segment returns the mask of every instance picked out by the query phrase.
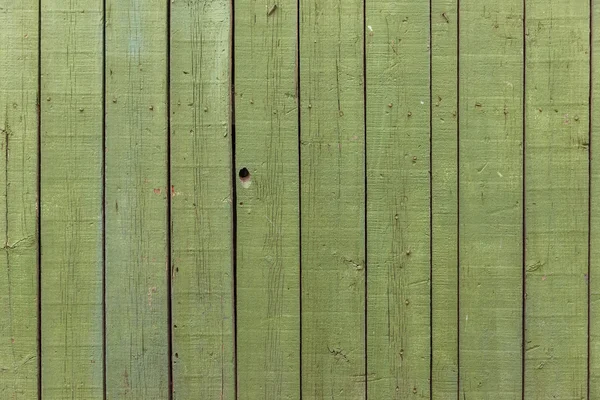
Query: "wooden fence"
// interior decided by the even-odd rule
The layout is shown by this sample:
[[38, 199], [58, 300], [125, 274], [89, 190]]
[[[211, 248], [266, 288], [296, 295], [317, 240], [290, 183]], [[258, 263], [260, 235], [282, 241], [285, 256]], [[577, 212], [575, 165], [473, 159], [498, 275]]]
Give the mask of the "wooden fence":
[[217, 399], [439, 399], [600, 399], [600, 225], [600, 157], [600, 140], [591, 140], [600, 127], [600, 0], [19, 0], [0, 0], [0, 399]]

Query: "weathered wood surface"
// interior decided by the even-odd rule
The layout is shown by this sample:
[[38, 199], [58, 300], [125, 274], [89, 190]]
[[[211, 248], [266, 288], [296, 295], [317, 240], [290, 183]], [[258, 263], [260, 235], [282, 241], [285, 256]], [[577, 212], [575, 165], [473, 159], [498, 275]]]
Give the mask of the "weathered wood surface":
[[594, 135], [600, 128], [600, 28], [600, 2], [593, 0], [511, 0], [500, 2], [465, 0], [378, 2], [371, 0], [332, 1], [178, 0], [167, 1], [0, 0], [0, 395], [1, 399], [404, 399], [527, 398], [594, 399], [600, 396], [600, 278], [600, 165], [594, 157], [600, 146]]
[[222, 0], [211, 1], [190, 0], [171, 3], [170, 50], [170, 67], [171, 185], [168, 189], [171, 197], [171, 261], [170, 270], [172, 281], [173, 399], [235, 399], [234, 330], [233, 210], [231, 161], [232, 139], [230, 96], [231, 92], [230, 61], [231, 12], [229, 2]]
[[0, 12], [0, 66], [0, 257], [0, 398], [28, 400], [37, 396], [39, 374], [38, 367], [38, 276], [37, 259], [38, 237], [37, 209], [38, 121], [37, 117], [38, 81], [38, 1], [11, 0], [1, 3], [6, 8]]
[[523, 16], [522, 2], [517, 0], [489, 3], [476, 0], [462, 0], [459, 12], [459, 76], [458, 139], [459, 287], [458, 349], [459, 355], [460, 398], [472, 398], [516, 399], [521, 397], [522, 384], [523, 228]]
[[366, 2], [366, 79], [367, 85], [366, 108], [367, 234], [367, 372], [370, 379], [367, 394], [370, 399], [403, 399], [411, 397], [430, 398], [430, 217], [430, 103], [429, 4], [418, 0], [380, 2], [371, 0]]
[[41, 17], [41, 116], [40, 232], [41, 268], [41, 394], [44, 399], [101, 399], [103, 394], [103, 136], [103, 11], [101, 2], [89, 0], [49, 0], [42, 2]]
[[526, 78], [525, 175], [526, 227], [525, 268], [526, 274], [525, 397], [573, 399], [586, 398], [588, 374], [588, 305], [589, 171], [589, 80], [590, 38], [589, 25], [590, 11], [588, 1], [557, 1], [526, 0], [526, 52], [525, 68]]
[[[600, 246], [596, 243], [600, 243], [600, 160], [597, 156], [590, 159], [590, 243], [590, 259], [589, 270], [590, 299], [588, 304], [590, 308], [589, 320], [590, 324], [589, 336], [590, 344], [589, 355], [590, 374], [588, 392], [590, 398], [600, 398], [600, 279], [594, 277], [600, 271]], [[595, 136], [590, 135], [590, 154], [600, 154], [600, 139], [596, 136], [600, 130], [600, 80], [596, 77], [600, 75], [600, 31], [597, 27], [597, 21], [600, 21], [600, 1], [594, 1], [592, 4], [590, 28], [595, 25], [596, 29], [590, 29], [592, 41], [590, 50], [591, 58], [591, 65], [590, 84], [590, 130]], [[594, 273], [593, 280], [591, 273]]]
[[298, 100], [296, 73], [297, 5], [295, 1], [280, 1], [274, 9], [266, 9], [265, 3], [252, 0], [235, 1], [235, 59], [242, 61], [235, 64], [235, 147], [237, 231], [237, 322], [238, 398], [247, 400], [260, 399], [282, 400], [299, 398], [300, 394], [300, 258], [299, 215]]
[[365, 150], [363, 12], [362, 1], [353, 0], [342, 3], [331, 0], [316, 2], [304, 0], [300, 2], [299, 44], [301, 116], [300, 136], [301, 162], [300, 174], [301, 190], [302, 300], [302, 393], [304, 399], [320, 399], [331, 396], [348, 399], [366, 399], [365, 284]]
[[454, 398], [458, 391], [458, 241], [458, 167], [457, 163], [458, 149], [458, 57], [458, 0], [433, 0], [431, 12], [431, 96], [429, 100], [431, 105], [431, 225], [431, 302], [432, 306], [431, 335], [432, 340], [431, 357], [431, 400], [442, 400]]
[[167, 119], [167, 42], [166, 5], [165, 1], [107, 0], [106, 7], [105, 158], [105, 223], [106, 377], [106, 395], [108, 399], [153, 399], [166, 398], [169, 388], [169, 375], [168, 340], [168, 236], [167, 207], [169, 199], [168, 178]]

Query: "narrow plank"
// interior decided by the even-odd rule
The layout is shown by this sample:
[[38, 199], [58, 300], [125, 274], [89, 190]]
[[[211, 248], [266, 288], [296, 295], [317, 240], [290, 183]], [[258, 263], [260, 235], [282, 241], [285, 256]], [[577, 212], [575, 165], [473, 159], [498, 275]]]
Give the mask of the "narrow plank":
[[458, 392], [458, 258], [457, 235], [458, 231], [457, 152], [458, 147], [457, 104], [457, 71], [458, 5], [457, 0], [433, 0], [431, 6], [432, 30], [431, 34], [432, 70], [431, 82], [432, 88], [431, 144], [432, 186], [432, 251], [431, 255], [432, 269], [432, 353], [431, 376], [432, 400], [443, 400], [455, 398]]
[[171, 4], [171, 125], [172, 267], [173, 377], [174, 399], [235, 399], [234, 351], [232, 227], [230, 99], [230, 3], [224, 0], [210, 1], [176, 1]]
[[240, 0], [235, 2], [235, 119], [236, 124], [235, 157], [238, 172], [246, 167], [250, 175], [237, 181], [237, 317], [238, 399], [300, 399], [300, 393], [299, 212], [298, 135], [298, 112], [296, 90], [297, 1], [283, 0], [276, 3], [264, 1]]
[[420, 0], [384, 1], [366, 1], [367, 27], [366, 49], [367, 113], [367, 241], [368, 267], [367, 293], [368, 339], [367, 345], [368, 379], [368, 398], [383, 399], [430, 398], [430, 182], [429, 169], [430, 151], [429, 3]]
[[103, 11], [101, 2], [89, 0], [48, 0], [42, 2], [41, 53], [42, 82], [41, 105], [41, 271], [42, 331], [41, 343], [42, 363], [42, 395], [44, 399], [101, 399], [103, 395], [102, 241], [103, 236], [102, 213], [102, 54]]
[[459, 232], [460, 286], [459, 351], [460, 398], [513, 399], [522, 398], [522, 291], [523, 155], [522, 143], [523, 127], [522, 103], [523, 83], [523, 5], [521, 0], [488, 3], [475, 0], [461, 0], [459, 38], [460, 42], [459, 57]]
[[600, 131], [600, 81], [598, 77], [600, 73], [600, 31], [599, 27], [600, 15], [600, 1], [592, 1], [591, 18], [592, 46], [590, 50], [591, 58], [591, 68], [592, 86], [590, 112], [590, 121], [591, 154], [596, 156], [591, 158], [591, 189], [590, 204], [591, 208], [590, 223], [590, 274], [589, 278], [590, 290], [590, 350], [590, 366], [589, 398], [600, 398], [600, 264], [600, 218], [600, 160], [597, 155], [600, 154], [600, 139], [592, 137]]
[[554, 0], [550, 1], [526, 0], [526, 182], [526, 329], [525, 398], [582, 399], [587, 395], [587, 317], [588, 227], [588, 155], [589, 147], [588, 126], [589, 66], [589, 1]]
[[31, 400], [37, 397], [38, 376], [37, 311], [38, 298], [37, 237], [37, 167], [38, 137], [37, 133], [38, 49], [38, 1], [7, 0], [3, 2], [0, 14], [0, 45], [2, 56], [0, 60], [0, 164], [3, 170], [0, 174], [0, 235], [1, 239], [0, 268], [0, 398]]
[[169, 365], [167, 312], [168, 284], [167, 204], [169, 197], [167, 155], [167, 3], [161, 0], [106, 0], [106, 143], [105, 171], [106, 293], [106, 390], [108, 399], [167, 399], [169, 386], [168, 369]]
[[304, 399], [364, 399], [366, 394], [365, 365], [365, 226], [364, 93], [363, 50], [363, 3], [359, 0], [351, 0], [343, 3], [331, 0], [317, 2], [302, 0], [300, 6], [301, 155], [302, 325], [302, 389]]

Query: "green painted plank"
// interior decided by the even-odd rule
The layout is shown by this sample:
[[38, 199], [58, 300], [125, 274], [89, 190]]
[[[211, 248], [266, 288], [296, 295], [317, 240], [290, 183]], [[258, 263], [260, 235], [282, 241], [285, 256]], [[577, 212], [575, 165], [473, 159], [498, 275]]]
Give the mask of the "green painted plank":
[[174, 395], [175, 399], [235, 399], [234, 351], [232, 228], [230, 113], [230, 3], [224, 0], [208, 1], [173, 1], [171, 15], [171, 129], [172, 263], [173, 373]]
[[[590, 275], [589, 279], [590, 289], [590, 371], [589, 392], [590, 398], [600, 398], [600, 268], [600, 158], [591, 158], [591, 190], [590, 241], [591, 245], [590, 250]], [[598, 134], [600, 130], [600, 78], [600, 29], [600, 1], [594, 0], [592, 11], [592, 47], [590, 51], [592, 58], [592, 74], [591, 121], [592, 139], [590, 144], [592, 154], [600, 154], [600, 138]]]
[[167, 204], [169, 197], [167, 155], [167, 3], [161, 0], [108, 0], [106, 4], [106, 151], [105, 162], [106, 306], [106, 390], [108, 399], [167, 399], [169, 387], [168, 368], [168, 284]]
[[367, 291], [368, 341], [367, 345], [368, 385], [368, 398], [385, 399], [430, 398], [430, 197], [429, 162], [430, 158], [429, 33], [429, 3], [418, 0], [390, 1], [366, 1], [367, 36], [366, 41], [367, 101], [367, 248], [368, 260]]
[[572, 399], [585, 398], [587, 390], [587, 326], [588, 214], [588, 175], [589, 17], [589, 2], [585, 0], [526, 0], [526, 182], [526, 330], [525, 397]]
[[251, 175], [237, 182], [237, 321], [238, 399], [299, 399], [300, 395], [299, 214], [298, 133], [298, 112], [296, 90], [296, 67], [297, 5], [295, 1], [284, 0], [275, 3], [271, 1], [235, 0], [235, 87], [236, 91], [235, 114], [236, 129], [235, 156], [238, 171], [245, 167]]
[[460, 0], [459, 51], [459, 250], [460, 265], [459, 369], [461, 398], [492, 399], [520, 399], [522, 388], [522, 320], [523, 298], [522, 294], [523, 164], [522, 134], [523, 68], [523, 26], [522, 1], [516, 0], [489, 3], [476, 0]]
[[443, 400], [455, 398], [458, 391], [458, 260], [457, 234], [458, 230], [457, 153], [458, 146], [457, 135], [457, 40], [458, 36], [457, 13], [458, 0], [433, 0], [431, 4], [432, 28], [432, 74], [431, 78], [432, 92], [432, 141], [431, 145], [432, 157], [432, 261], [432, 359], [431, 372], [432, 400]]
[[0, 175], [0, 355], [0, 398], [29, 400], [37, 397], [38, 373], [37, 316], [38, 281], [37, 274], [37, 158], [38, 142], [37, 138], [38, 40], [38, 1], [5, 0], [0, 13], [0, 90], [0, 163], [2, 167]]
[[301, 0], [300, 6], [301, 157], [302, 329], [303, 399], [365, 399], [365, 232], [364, 181], [365, 177], [364, 140], [363, 3], [358, 0], [351, 0], [343, 3], [332, 0], [315, 1]]
[[102, 84], [102, 3], [94, 0], [48, 0], [42, 2], [41, 53], [42, 83], [41, 96], [41, 224], [42, 378], [42, 395], [45, 400], [58, 399], [101, 399], [103, 390], [102, 273]]

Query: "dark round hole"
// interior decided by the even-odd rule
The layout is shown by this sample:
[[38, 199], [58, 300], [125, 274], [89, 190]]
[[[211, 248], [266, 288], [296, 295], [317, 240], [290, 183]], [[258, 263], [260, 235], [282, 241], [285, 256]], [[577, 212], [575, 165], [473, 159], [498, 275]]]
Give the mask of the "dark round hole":
[[240, 179], [244, 179], [249, 177], [250, 173], [247, 168], [243, 167], [245, 168], [240, 169], [239, 173], [239, 177]]

